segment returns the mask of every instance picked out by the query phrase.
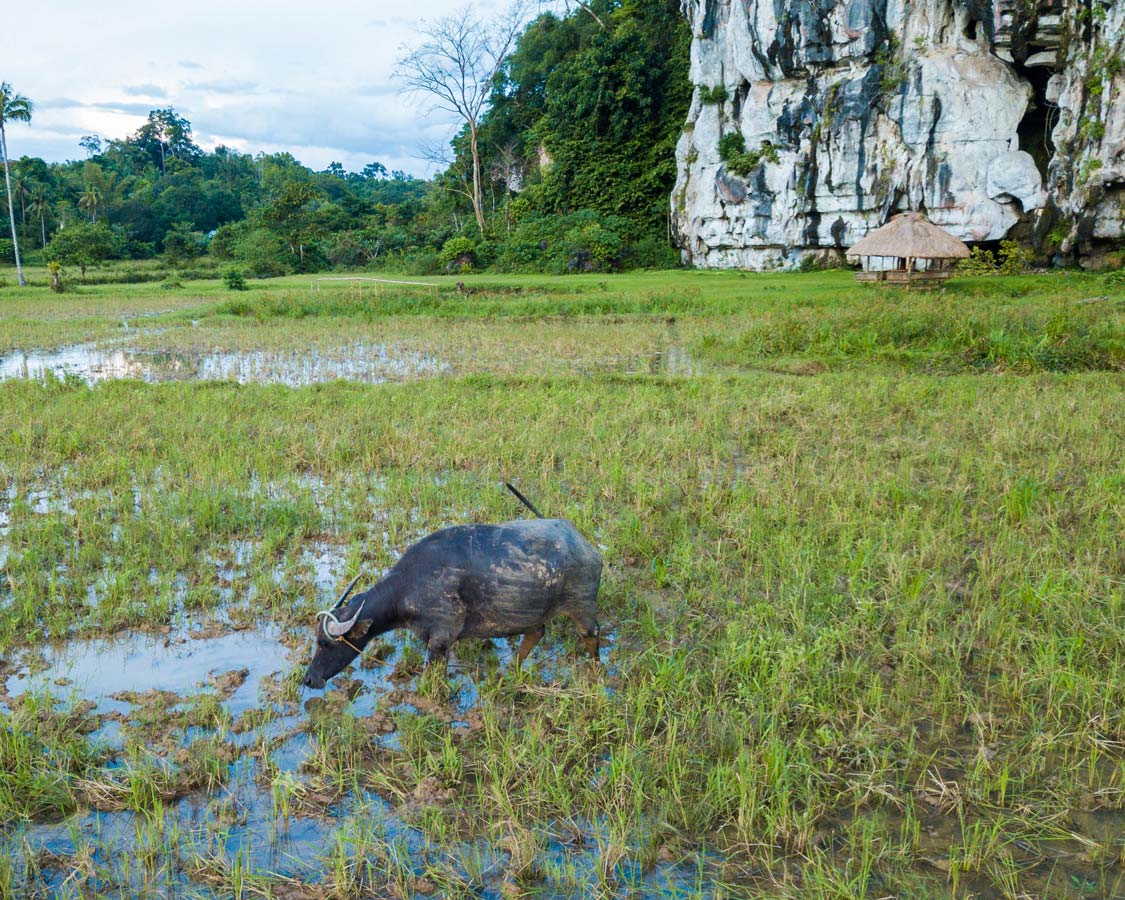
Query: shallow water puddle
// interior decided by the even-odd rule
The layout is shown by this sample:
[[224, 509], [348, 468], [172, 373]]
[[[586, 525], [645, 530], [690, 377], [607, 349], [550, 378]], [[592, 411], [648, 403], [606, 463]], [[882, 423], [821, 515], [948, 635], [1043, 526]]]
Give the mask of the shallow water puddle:
[[42, 655], [46, 667], [32, 674], [26, 664], [6, 680], [9, 696], [16, 697], [30, 690], [65, 700], [76, 696], [95, 702], [93, 713], [128, 712], [129, 704], [112, 699], [110, 695], [128, 691], [166, 691], [181, 695], [199, 693], [211, 677], [246, 670], [246, 677], [225, 702], [235, 717], [257, 704], [258, 688], [263, 678], [289, 668], [288, 650], [278, 642], [278, 629], [268, 628], [255, 631], [241, 631], [210, 638], [136, 636], [73, 642], [60, 646], [46, 646]]
[[432, 376], [449, 371], [449, 366], [433, 356], [380, 344], [362, 343], [342, 346], [329, 352], [313, 349], [302, 352], [272, 352], [257, 350], [218, 351], [203, 349], [188, 351], [149, 350], [130, 345], [87, 343], [50, 350], [16, 351], [0, 358], [0, 380], [42, 377], [49, 374], [59, 378], [74, 376], [90, 384], [115, 379], [137, 379], [149, 382], [221, 380], [242, 383], [276, 383], [295, 387], [341, 379], [366, 383], [375, 383]]
[[[435, 846], [415, 821], [424, 791], [399, 809], [350, 778], [342, 785], [317, 765], [318, 741], [332, 741], [338, 720], [346, 733], [357, 728], [383, 753], [401, 751], [393, 719], [403, 715], [433, 714], [453, 729], [468, 728], [468, 709], [480, 702], [478, 685], [512, 662], [513, 642], [464, 642], [451, 660], [449, 702], [435, 702], [413, 692], [415, 667], [401, 665], [409, 638], [401, 632], [384, 637], [383, 658], [373, 648], [322, 692], [287, 693], [288, 676], [303, 665], [302, 651], [286, 649], [281, 628], [271, 627], [193, 638], [191, 628], [162, 638], [148, 635], [80, 641], [26, 653], [5, 683], [12, 708], [32, 693], [66, 703], [88, 701], [102, 725], [87, 737], [93, 743], [116, 750], [96, 778], [108, 787], [128, 783], [138, 761], [136, 743], [142, 734], [141, 760], [180, 747], [190, 756], [215, 752], [214, 737], [236, 749], [221, 765], [226, 774], [218, 785], [191, 787], [140, 812], [124, 810], [114, 795], [57, 823], [37, 823], [0, 830], [0, 858], [6, 855], [17, 882], [38, 883], [50, 897], [103, 891], [122, 896], [230, 896], [231, 885], [245, 875], [327, 885], [343, 853], [349, 870], [358, 870], [364, 853], [377, 852], [375, 879], [385, 877], [378, 866], [394, 862], [396, 885], [412, 885], [410, 893], [447, 894], [426, 878], [436, 867], [452, 881], [485, 898], [505, 896], [506, 852], [480, 840], [458, 840]], [[535, 892], [545, 897], [567, 897], [598, 888], [599, 843], [544, 834], [542, 854], [544, 879]], [[699, 885], [700, 872], [691, 866], [663, 864], [646, 871], [622, 861], [616, 879], [623, 889], [604, 896], [674, 897]], [[217, 727], [173, 722], [201, 693], [216, 692], [234, 721]], [[565, 652], [547, 640], [533, 658], [541, 685], [528, 690], [554, 690], [548, 683], [565, 676]], [[144, 697], [165, 691], [156, 708], [144, 710]], [[342, 716], [356, 720], [349, 729]]]

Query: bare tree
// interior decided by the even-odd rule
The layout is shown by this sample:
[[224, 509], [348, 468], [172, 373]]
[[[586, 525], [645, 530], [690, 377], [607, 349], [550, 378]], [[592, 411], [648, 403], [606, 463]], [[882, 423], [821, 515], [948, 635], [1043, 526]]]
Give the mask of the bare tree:
[[529, 0], [517, 0], [508, 10], [490, 21], [477, 17], [471, 5], [457, 13], [424, 25], [420, 28], [423, 44], [399, 58], [398, 74], [411, 89], [430, 98], [434, 107], [457, 115], [468, 128], [472, 171], [470, 195], [477, 224], [483, 234], [486, 227], [484, 211], [479, 136], [481, 120], [488, 103], [492, 87], [525, 22], [530, 5]]
[[[603, 31], [606, 28], [605, 23], [594, 10], [591, 5], [581, 0], [574, 0], [574, 5], [588, 13], [598, 24]], [[571, 4], [571, 0], [562, 0], [562, 4], [564, 8], [569, 13]]]
[[[435, 180], [437, 189], [453, 194], [461, 195], [472, 203], [473, 195], [472, 166], [471, 162], [466, 166], [446, 143], [431, 143], [427, 142], [420, 145], [421, 156], [444, 173], [444, 177]], [[460, 164], [457, 172], [453, 171], [454, 166]]]

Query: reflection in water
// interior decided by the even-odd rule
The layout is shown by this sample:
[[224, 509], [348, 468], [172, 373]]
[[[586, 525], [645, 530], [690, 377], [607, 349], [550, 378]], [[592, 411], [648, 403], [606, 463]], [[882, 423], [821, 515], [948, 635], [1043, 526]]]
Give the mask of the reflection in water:
[[275, 383], [298, 386], [341, 379], [372, 383], [436, 375], [448, 371], [448, 365], [429, 355], [379, 344], [355, 344], [327, 353], [314, 349], [304, 352], [228, 351], [181, 352], [144, 350], [127, 346], [106, 347], [90, 343], [50, 350], [16, 351], [0, 358], [0, 380], [43, 377], [49, 373], [59, 378], [75, 376], [90, 384], [105, 380], [130, 378], [151, 382], [203, 380], [228, 380], [243, 383]]
[[[0, 823], [0, 865], [6, 862], [13, 885], [40, 884], [47, 896], [140, 896], [231, 897], [231, 872], [323, 886], [298, 897], [330, 894], [330, 862], [343, 860], [358, 871], [361, 858], [351, 858], [350, 843], [394, 856], [408, 884], [436, 870], [486, 899], [505, 896], [506, 856], [502, 843], [451, 835], [436, 844], [418, 822], [414, 800], [395, 805], [360, 783], [340, 791], [316, 760], [318, 742], [335, 733], [365, 735], [372, 753], [403, 753], [393, 728], [403, 716], [419, 715], [412, 677], [392, 677], [402, 658], [404, 634], [387, 635], [388, 653], [351, 667], [326, 691], [286, 698], [282, 682], [303, 663], [303, 653], [285, 648], [282, 629], [268, 625], [255, 629], [194, 638], [191, 628], [160, 636], [137, 635], [74, 641], [27, 650], [3, 683], [9, 695], [0, 708], [17, 704], [25, 693], [54, 698], [63, 704], [83, 699], [100, 725], [87, 739], [109, 756], [103, 777], [112, 780], [119, 765], [134, 765], [122, 748], [128, 728], [154, 728], [149, 738], [163, 759], [180, 746], [189, 752], [213, 753], [197, 742], [219, 737], [236, 749], [220, 785], [192, 790], [140, 813], [124, 809], [82, 807], [60, 822]], [[642, 828], [628, 854], [615, 864], [609, 889], [604, 882], [602, 849], [610, 840], [604, 823], [586, 822], [580, 840], [567, 829], [543, 828], [539, 857], [543, 876], [534, 893], [547, 898], [586, 896], [657, 898], [716, 896], [712, 858], [643, 865], [635, 861], [646, 838]], [[456, 733], [469, 731], [468, 710], [480, 702], [477, 685], [511, 663], [512, 641], [458, 644], [465, 657], [452, 660], [450, 709], [427, 704], [427, 711]], [[155, 710], [171, 718], [199, 693], [219, 693], [230, 724], [170, 725], [165, 737]], [[535, 652], [535, 670], [548, 683], [570, 667], [551, 658], [548, 644]], [[127, 692], [151, 689], [170, 692], [163, 707], [145, 708], [146, 696]], [[153, 883], [168, 891], [152, 894]]]

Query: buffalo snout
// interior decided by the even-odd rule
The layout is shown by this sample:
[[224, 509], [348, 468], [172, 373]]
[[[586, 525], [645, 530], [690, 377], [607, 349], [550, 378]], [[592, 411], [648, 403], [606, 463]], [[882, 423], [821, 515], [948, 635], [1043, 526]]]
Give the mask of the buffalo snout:
[[310, 671], [307, 672], [303, 681], [303, 685], [308, 688], [319, 690], [325, 687], [326, 681], [324, 677], [315, 674]]

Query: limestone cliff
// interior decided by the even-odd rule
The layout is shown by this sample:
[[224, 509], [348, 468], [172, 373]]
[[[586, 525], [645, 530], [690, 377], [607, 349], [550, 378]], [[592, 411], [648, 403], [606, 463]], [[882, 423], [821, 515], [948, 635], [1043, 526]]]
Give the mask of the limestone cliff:
[[915, 208], [966, 241], [995, 241], [1016, 235], [1049, 252], [1089, 254], [1125, 232], [1125, 0], [689, 0], [684, 9], [693, 27], [692, 80], [696, 87], [687, 125], [677, 148], [679, 174], [672, 200], [674, 225], [687, 261], [699, 266], [756, 268], [795, 265], [808, 253], [832, 253], [851, 245], [897, 210]]

